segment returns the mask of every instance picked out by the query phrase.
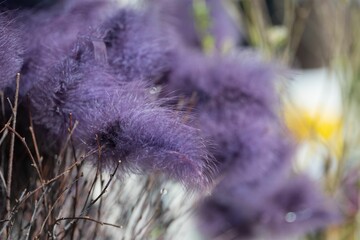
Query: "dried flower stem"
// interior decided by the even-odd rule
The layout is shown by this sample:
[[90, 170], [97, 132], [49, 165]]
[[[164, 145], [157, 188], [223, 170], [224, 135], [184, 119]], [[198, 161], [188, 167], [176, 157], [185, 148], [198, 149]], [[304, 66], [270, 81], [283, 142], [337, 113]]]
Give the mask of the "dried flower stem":
[[[9, 160], [8, 172], [7, 183], [7, 192], [6, 207], [8, 218], [10, 218], [11, 214], [11, 187], [12, 175], [13, 165], [14, 153], [15, 137], [15, 133], [14, 131], [11, 135], [10, 149]], [[12, 127], [15, 131], [16, 127], [16, 120], [17, 114], [18, 100], [19, 90], [20, 78], [20, 74], [19, 72], [16, 76], [16, 82], [15, 101], [13, 109], [12, 107], [13, 117]]]
[[37, 163], [41, 169], [41, 163], [42, 157], [40, 155], [37, 143], [36, 137], [33, 126], [32, 127], [32, 122], [30, 122], [31, 126], [30, 125], [29, 130], [31, 134], [34, 146], [36, 156], [37, 160]]
[[6, 128], [12, 133], [12, 137], [14, 135], [16, 137], [22, 142], [29, 155], [33, 165], [36, 170], [38, 175], [41, 182], [42, 183], [44, 183], [44, 180], [40, 171], [39, 167], [38, 167], [35, 159], [25, 140], [20, 134], [15, 131], [15, 129], [9, 126]]
[[122, 226], [114, 224], [108, 223], [91, 218], [87, 216], [83, 217], [62, 217], [56, 220], [55, 224], [56, 224], [61, 221], [66, 220], [85, 220], [94, 222], [98, 224], [110, 226], [118, 228], [122, 228]]
[[78, 180], [77, 178], [75, 181], [74, 181], [62, 191], [54, 202], [50, 209], [49, 210], [47, 215], [44, 220], [42, 225], [38, 234], [39, 237], [43, 231], [45, 227], [46, 223], [47, 222], [55, 207], [57, 203], [63, 196], [63, 195], [66, 191], [70, 190], [74, 183], [79, 181]]
[[35, 204], [32, 216], [31, 217], [31, 218], [27, 232], [25, 236], [26, 236], [26, 240], [30, 239], [29, 238], [32, 226], [35, 220], [35, 217], [38, 211], [39, 207], [41, 204], [43, 197], [46, 196], [46, 191], [44, 191], [41, 195], [39, 199], [35, 201]]

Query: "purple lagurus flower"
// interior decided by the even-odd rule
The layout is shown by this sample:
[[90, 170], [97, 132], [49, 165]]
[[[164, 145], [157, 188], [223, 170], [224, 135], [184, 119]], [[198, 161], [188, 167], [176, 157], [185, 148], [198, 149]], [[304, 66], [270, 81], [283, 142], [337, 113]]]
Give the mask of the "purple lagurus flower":
[[232, 176], [240, 182], [257, 182], [271, 174], [275, 171], [281, 171], [289, 164], [291, 151], [291, 146], [284, 133], [281, 133], [280, 126], [269, 117], [261, 114], [248, 108], [243, 110], [243, 112], [233, 112], [230, 110], [221, 110], [217, 111], [200, 113], [199, 121], [201, 122], [201, 129], [206, 137], [211, 140], [215, 146], [212, 152], [216, 159], [222, 175], [227, 175]]
[[159, 15], [155, 7], [148, 7], [144, 9], [132, 9], [128, 8], [122, 9], [114, 1], [79, 0], [75, 1], [65, 1], [45, 10], [38, 10], [35, 15], [32, 11], [24, 11], [20, 20], [24, 24], [27, 48], [26, 60], [24, 69], [25, 79], [22, 88], [25, 93], [34, 81], [55, 61], [66, 56], [78, 35], [89, 35], [98, 40], [93, 43], [105, 42], [105, 47], [99, 43], [97, 47], [103, 60], [108, 62], [113, 72], [126, 81], [139, 80], [156, 81], [163, 76], [168, 68], [168, 59], [167, 52], [171, 44], [165, 38], [163, 22], [159, 20]]
[[172, 45], [167, 36], [166, 24], [162, 21], [159, 13], [156, 7], [150, 6], [146, 6], [142, 9], [131, 9], [127, 8], [119, 10], [116, 14], [102, 25], [99, 30], [103, 38], [106, 45], [109, 64], [114, 70], [116, 74], [126, 78], [127, 81], [138, 80], [143, 80], [155, 82], [162, 77], [169, 67], [168, 53]]
[[272, 111], [278, 104], [278, 98], [276, 93], [274, 84], [280, 69], [275, 65], [263, 60], [253, 52], [247, 51], [234, 51], [232, 54], [226, 55], [215, 54], [207, 56], [193, 50], [180, 47], [173, 52], [171, 66], [172, 64], [171, 72], [165, 87], [171, 91], [179, 91], [179, 93], [190, 96], [195, 92], [199, 92], [200, 103], [208, 100], [217, 98], [223, 104], [230, 106], [239, 106], [240, 104], [247, 105], [248, 103], [261, 106], [262, 105]]
[[72, 114], [72, 121], [79, 121], [74, 133], [74, 140], [78, 145], [83, 145], [88, 149], [98, 149], [100, 143], [102, 155], [101, 160], [103, 168], [112, 168], [121, 160], [121, 165], [125, 171], [145, 173], [159, 171], [189, 186], [196, 187], [205, 186], [210, 180], [210, 171], [209, 158], [202, 139], [199, 135], [198, 130], [181, 122], [181, 115], [164, 108], [154, 98], [145, 82], [141, 81], [133, 81], [129, 82], [114, 75], [111, 69], [96, 57], [94, 48], [93, 39], [80, 38], [70, 55], [51, 68], [44, 79], [33, 87], [29, 92], [34, 122], [43, 127], [58, 138], [65, 138], [66, 130], [70, 125], [69, 115]]
[[59, 1], [50, 7], [42, 9], [32, 9], [19, 11], [17, 14], [17, 21], [22, 31], [22, 37], [26, 48], [24, 65], [22, 73], [21, 95], [25, 95], [32, 85], [42, 78], [47, 73], [48, 69], [60, 59], [65, 58], [68, 53], [71, 49], [79, 34], [87, 34], [105, 19], [111, 15], [114, 7], [110, 7], [117, 5], [112, 5], [113, 1], [109, 0], [74, 0], [72, 1], [68, 0], [66, 1]]
[[19, 34], [19, 33], [15, 28], [14, 20], [9, 19], [4, 13], [0, 13], [0, 74], [0, 88], [2, 89], [8, 86], [11, 82], [15, 83], [16, 74], [20, 71], [22, 64], [23, 60], [22, 55], [23, 49]]
[[216, 188], [212, 195], [205, 200], [199, 211], [199, 221], [201, 229], [209, 238], [224, 239], [255, 239], [262, 236], [283, 237], [290, 234], [303, 234], [336, 222], [340, 219], [336, 207], [321, 194], [311, 181], [304, 176], [288, 177], [282, 176], [265, 180], [258, 186], [252, 186], [229, 182], [226, 177]]
[[[111, 168], [120, 160], [124, 171], [141, 172], [161, 172], [192, 187], [205, 186], [210, 180], [210, 160], [198, 130], [183, 123], [181, 114], [160, 106], [164, 100], [157, 101], [156, 96], [150, 93], [150, 82], [145, 83], [146, 78], [154, 76], [156, 59], [160, 53], [154, 53], [160, 48], [149, 41], [154, 35], [143, 32], [137, 40], [138, 27], [145, 22], [144, 17], [151, 22], [151, 18], [144, 13], [127, 11], [121, 12], [102, 25], [102, 20], [116, 13], [117, 5], [111, 5], [109, 1], [80, 0], [60, 2], [49, 8], [38, 10], [27, 10], [19, 11], [17, 22], [21, 27], [24, 42], [27, 47], [25, 63], [22, 73], [21, 97], [28, 95], [33, 122], [43, 130], [42, 135], [57, 142], [64, 140], [67, 134], [67, 129], [76, 121], [80, 122], [73, 135], [74, 141], [77, 145], [87, 149], [96, 150], [101, 144], [102, 150], [102, 167]], [[127, 26], [125, 32], [118, 32], [118, 24]], [[120, 65], [116, 59], [123, 61]], [[122, 37], [127, 41], [121, 42]], [[147, 50], [152, 48], [153, 52]]]
[[221, 170], [234, 172], [239, 181], [255, 181], [268, 172], [289, 162], [292, 148], [289, 139], [285, 138], [284, 128], [275, 111], [279, 104], [275, 94], [274, 83], [276, 75], [276, 69], [273, 65], [266, 63], [249, 53], [241, 53], [225, 56], [216, 55], [204, 56], [195, 51], [183, 50], [185, 53], [178, 53], [174, 59], [174, 66], [170, 72], [168, 81], [164, 86], [164, 92], [168, 94], [174, 92], [193, 101], [198, 123], [203, 135], [212, 142], [214, 146], [211, 150], [216, 159]]

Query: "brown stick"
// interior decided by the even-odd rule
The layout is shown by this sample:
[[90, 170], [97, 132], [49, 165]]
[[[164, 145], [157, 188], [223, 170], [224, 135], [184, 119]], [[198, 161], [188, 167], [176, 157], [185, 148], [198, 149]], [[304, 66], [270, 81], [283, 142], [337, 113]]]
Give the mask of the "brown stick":
[[[12, 217], [11, 216], [11, 200], [10, 202], [11, 194], [12, 173], [13, 167], [14, 151], [15, 137], [15, 133], [11, 133], [10, 151], [9, 156], [8, 176], [7, 179], [7, 195], [6, 206], [8, 218]], [[16, 127], [16, 121], [17, 113], [18, 101], [19, 89], [20, 77], [20, 73], [17, 73], [16, 78], [16, 82], [15, 101], [14, 106], [12, 110], [13, 112], [13, 118], [12, 127], [15, 131]]]

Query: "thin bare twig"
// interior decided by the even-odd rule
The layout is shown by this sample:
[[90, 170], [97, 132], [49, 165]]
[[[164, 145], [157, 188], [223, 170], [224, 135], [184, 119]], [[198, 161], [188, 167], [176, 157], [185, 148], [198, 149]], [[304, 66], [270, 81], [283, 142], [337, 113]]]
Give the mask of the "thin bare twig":
[[[12, 133], [11, 136], [10, 148], [9, 159], [8, 171], [7, 186], [7, 192], [6, 207], [8, 218], [10, 218], [11, 214], [11, 191], [12, 175], [13, 167], [14, 153], [15, 137], [15, 133]], [[15, 131], [16, 127], [16, 119], [17, 115], [18, 99], [19, 91], [20, 77], [20, 73], [17, 73], [16, 78], [16, 83], [15, 100], [14, 107], [12, 108], [13, 118], [12, 127]]]
[[18, 133], [17, 133], [15, 129], [9, 126], [7, 127], [9, 130], [9, 131], [21, 141], [25, 148], [32, 162], [32, 164], [36, 170], [38, 175], [41, 182], [42, 184], [44, 181], [44, 180], [41, 173], [36, 161], [24, 138]]
[[114, 170], [110, 175], [110, 178], [101, 192], [98, 196], [98, 197], [91, 201], [89, 205], [91, 206], [92, 205], [96, 202], [104, 195], [113, 179], [121, 163], [121, 161], [118, 161], [118, 162]]
[[43, 185], [40, 186], [36, 188], [30, 192], [29, 192], [20, 200], [18, 205], [19, 205], [25, 201], [34, 194], [45, 186], [50, 184], [54, 182], [60, 178], [71, 172], [71, 171], [76, 165], [81, 163], [81, 162], [85, 160], [86, 157], [81, 157], [79, 161], [74, 163], [71, 165], [64, 171], [60, 174], [53, 178], [49, 180], [46, 180]]
[[96, 138], [98, 145], [98, 150], [97, 148], [98, 153], [98, 157], [96, 173], [89, 190], [87, 195], [86, 198], [84, 206], [81, 212], [82, 213], [86, 212], [85, 211], [85, 207], [86, 207], [90, 197], [91, 193], [92, 193], [95, 186], [97, 180], [99, 176], [100, 170], [100, 163], [101, 151], [101, 147], [99, 143], [98, 137], [96, 134]]
[[[39, 165], [40, 170], [41, 169], [41, 165], [42, 157], [40, 155], [38, 146], [37, 142], [36, 137], [33, 126], [32, 125], [32, 121], [30, 121], [30, 125], [29, 130], [31, 134], [34, 146], [36, 156], [38, 165]], [[40, 172], [41, 174], [41, 171]]]
[[47, 215], [44, 220], [42, 225], [38, 234], [38, 237], [40, 237], [40, 235], [43, 231], [43, 230], [45, 227], [46, 223], [55, 207], [57, 203], [61, 198], [66, 191], [72, 188], [71, 187], [76, 181], [77, 183], [79, 179], [77, 179], [74, 181], [62, 191], [56, 199], [53, 204], [49, 210]]
[[24, 239], [28, 240], [30, 236], [31, 229], [34, 221], [35, 221], [35, 216], [37, 212], [41, 202], [43, 198], [46, 194], [46, 191], [44, 191], [41, 195], [39, 199], [35, 201], [35, 204], [33, 212], [26, 235], [25, 234], [26, 238]]
[[56, 220], [54, 224], [58, 224], [58, 222], [65, 220], [83, 220], [95, 222], [95, 223], [103, 225], [110, 226], [118, 228], [122, 228], [122, 226], [120, 225], [118, 225], [97, 220], [89, 217], [87, 216], [83, 216], [85, 217], [62, 217]]

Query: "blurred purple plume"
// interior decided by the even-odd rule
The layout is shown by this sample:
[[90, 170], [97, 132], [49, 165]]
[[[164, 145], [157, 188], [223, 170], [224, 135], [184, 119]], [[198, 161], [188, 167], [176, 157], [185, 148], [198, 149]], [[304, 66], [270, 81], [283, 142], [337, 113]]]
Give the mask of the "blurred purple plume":
[[[216, 163], [219, 170], [218, 178], [220, 182], [210, 197], [205, 200], [200, 211], [200, 222], [205, 233], [210, 237], [225, 237], [222, 239], [248, 239], [262, 234], [283, 235], [291, 233], [302, 233], [321, 227], [338, 220], [336, 212], [325, 204], [325, 198], [313, 188], [310, 182], [305, 177], [289, 178], [291, 156], [293, 152], [293, 142], [286, 134], [286, 129], [277, 114], [280, 106], [275, 87], [275, 81], [282, 69], [272, 63], [265, 62], [253, 53], [244, 51], [238, 51], [225, 55], [215, 51], [207, 55], [179, 41], [179, 46], [171, 56], [172, 66], [163, 87], [163, 94], [168, 95], [174, 93], [181, 99], [185, 99], [185, 105], [192, 105], [197, 116], [197, 123], [203, 134], [213, 145], [209, 149], [216, 159]], [[188, 32], [181, 32], [178, 28], [178, 33], [189, 36]]]
[[169, 75], [168, 80], [164, 86], [164, 91], [167, 95], [173, 92], [188, 99], [192, 99], [199, 126], [204, 136], [215, 145], [211, 150], [216, 158], [221, 171], [236, 171], [239, 181], [255, 181], [272, 169], [287, 165], [292, 151], [290, 140], [285, 137], [283, 126], [275, 111], [279, 104], [275, 94], [274, 81], [276, 77], [276, 67], [262, 61], [250, 53], [240, 52], [233, 55], [223, 56], [217, 55], [205, 56], [200, 53], [189, 50], [184, 50], [173, 57], [173, 66]]
[[286, 174], [268, 179], [264, 179], [261, 184], [256, 186], [244, 185], [234, 182], [230, 182], [225, 178], [216, 188], [212, 196], [207, 198], [199, 211], [200, 221], [200, 226], [203, 231], [209, 238], [226, 239], [256, 239], [262, 236], [272, 237], [275, 239], [282, 236], [300, 234], [316, 230], [327, 225], [336, 223], [340, 220], [339, 213], [334, 204], [325, 198], [312, 182], [303, 176], [291, 177], [286, 177]]

